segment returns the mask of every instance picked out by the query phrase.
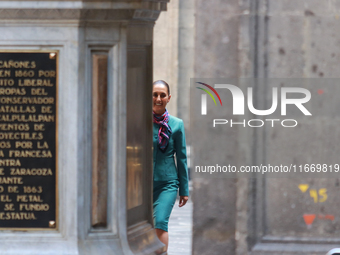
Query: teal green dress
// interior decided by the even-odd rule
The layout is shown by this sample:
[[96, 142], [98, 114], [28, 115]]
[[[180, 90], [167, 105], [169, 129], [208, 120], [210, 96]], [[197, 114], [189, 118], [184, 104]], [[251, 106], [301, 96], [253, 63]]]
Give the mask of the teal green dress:
[[[155, 228], [164, 230], [164, 231], [168, 232], [168, 223], [172, 209], [175, 203], [178, 190], [180, 196], [189, 196], [187, 162], [186, 149], [186, 145], [183, 120], [169, 115], [169, 121], [168, 123], [172, 130], [172, 134], [167, 147], [163, 153], [158, 147], [157, 142], [159, 126], [158, 124], [153, 123], [153, 193], [153, 215]], [[176, 158], [176, 164], [175, 161], [175, 156]]]

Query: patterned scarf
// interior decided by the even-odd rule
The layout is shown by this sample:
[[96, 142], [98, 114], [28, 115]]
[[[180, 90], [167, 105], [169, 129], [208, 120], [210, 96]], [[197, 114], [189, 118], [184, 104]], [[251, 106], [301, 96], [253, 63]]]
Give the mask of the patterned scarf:
[[160, 125], [160, 127], [158, 133], [158, 146], [163, 153], [166, 150], [170, 137], [172, 133], [171, 127], [168, 125], [169, 117], [168, 111], [166, 110], [164, 114], [160, 116], [155, 114], [153, 111], [153, 123]]

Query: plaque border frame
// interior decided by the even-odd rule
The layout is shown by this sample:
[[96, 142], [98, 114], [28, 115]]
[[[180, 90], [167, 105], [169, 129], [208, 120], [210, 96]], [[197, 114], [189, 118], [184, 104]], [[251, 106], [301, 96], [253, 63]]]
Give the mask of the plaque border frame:
[[52, 49], [51, 50], [45, 49], [38, 50], [32, 49], [0, 49], [0, 53], [56, 53], [56, 83], [55, 85], [56, 89], [55, 104], [56, 110], [55, 114], [56, 118], [55, 125], [56, 132], [55, 135], [55, 139], [56, 144], [55, 149], [55, 186], [56, 184], [55, 191], [55, 216], [56, 214], [55, 221], [55, 228], [48, 227], [44, 228], [21, 228], [9, 227], [5, 228], [0, 226], [0, 231], [8, 230], [13, 231], [51, 231], [56, 232], [54, 231], [59, 231], [59, 186], [58, 155], [59, 150], [58, 145], [58, 130], [59, 132], [58, 125], [59, 125], [58, 120], [59, 120], [58, 115], [58, 108], [59, 104], [58, 103], [59, 99], [58, 95], [59, 89], [59, 54], [60, 50]]

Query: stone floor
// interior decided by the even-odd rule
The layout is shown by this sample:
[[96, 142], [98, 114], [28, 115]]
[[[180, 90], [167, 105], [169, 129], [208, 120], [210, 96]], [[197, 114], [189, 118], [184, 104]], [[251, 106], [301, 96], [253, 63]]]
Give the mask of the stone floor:
[[189, 198], [188, 203], [184, 207], [180, 208], [178, 206], [178, 200], [177, 200], [170, 217], [169, 224], [169, 242], [168, 255], [191, 255], [192, 233], [192, 211], [193, 205]]

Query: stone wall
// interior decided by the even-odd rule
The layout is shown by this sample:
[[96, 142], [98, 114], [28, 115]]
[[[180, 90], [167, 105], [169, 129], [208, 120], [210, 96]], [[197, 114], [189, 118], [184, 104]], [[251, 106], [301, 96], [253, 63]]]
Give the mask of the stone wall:
[[[195, 155], [202, 159], [194, 162], [199, 164], [204, 161], [203, 153], [209, 150], [209, 156], [217, 160], [223, 158], [231, 165], [257, 165], [263, 163], [279, 164], [290, 162], [299, 165], [307, 163], [335, 163], [340, 149], [333, 138], [337, 136], [338, 117], [333, 110], [337, 105], [334, 94], [338, 94], [338, 88], [325, 79], [338, 76], [338, 55], [336, 50], [339, 43], [339, 37], [335, 31], [339, 21], [339, 5], [334, 1], [292, 1], [288, 0], [228, 1], [206, 1], [196, 0], [195, 68], [194, 77], [199, 78], [242, 78], [282, 78], [282, 82], [287, 84], [291, 78], [305, 78], [297, 81], [295, 86], [308, 88], [312, 94], [311, 110], [314, 118], [299, 121], [299, 128], [294, 130], [267, 128], [253, 130], [240, 128], [215, 130], [214, 136], [225, 137], [223, 145], [217, 145], [214, 150], [209, 144], [211, 135], [200, 137], [194, 148]], [[336, 219], [339, 215], [336, 210], [339, 179], [292, 178], [288, 179], [241, 179], [194, 179], [193, 246], [193, 254], [254, 254], [258, 255], [271, 254], [324, 254], [339, 242], [336, 237], [339, 227]], [[268, 109], [273, 83], [267, 82], [254, 84], [255, 95], [254, 100], [259, 109]], [[315, 221], [310, 225], [306, 224], [303, 216], [315, 215]], [[308, 185], [308, 191], [302, 192], [299, 188], [302, 183]], [[335, 216], [334, 220], [326, 220], [324, 215]], [[225, 113], [226, 119], [232, 118], [231, 113]], [[323, 80], [310, 80], [306, 78], [323, 78]], [[323, 200], [322, 191], [327, 193]], [[243, 90], [245, 86], [240, 82], [240, 86]]]

